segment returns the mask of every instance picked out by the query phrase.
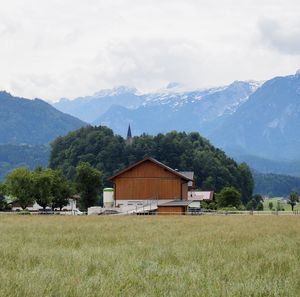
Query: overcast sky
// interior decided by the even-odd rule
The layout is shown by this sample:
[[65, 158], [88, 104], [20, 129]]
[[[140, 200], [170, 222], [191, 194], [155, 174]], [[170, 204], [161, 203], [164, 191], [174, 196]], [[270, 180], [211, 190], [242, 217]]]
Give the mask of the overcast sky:
[[143, 92], [153, 91], [164, 87], [170, 82], [178, 82], [190, 89], [227, 84], [235, 80], [265, 80], [275, 76], [295, 73], [300, 66], [300, 0], [292, 0], [146, 0], [0, 0], [0, 89], [4, 89], [16, 95], [32, 98], [37, 97], [53, 101], [63, 97], [71, 98], [91, 94], [102, 89], [122, 85], [134, 86]]

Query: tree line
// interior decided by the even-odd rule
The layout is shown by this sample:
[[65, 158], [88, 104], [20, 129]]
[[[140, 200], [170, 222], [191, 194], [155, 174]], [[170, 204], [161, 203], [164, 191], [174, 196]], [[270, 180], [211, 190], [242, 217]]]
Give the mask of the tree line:
[[50, 168], [43, 169], [39, 167], [32, 171], [25, 167], [21, 167], [14, 170], [6, 176], [4, 183], [0, 184], [0, 210], [4, 210], [8, 208], [7, 201], [3, 198], [7, 196], [11, 197], [13, 201], [17, 202], [23, 210], [35, 202], [39, 204], [44, 210], [49, 207], [53, 210], [57, 209], [62, 210], [63, 207], [68, 205], [70, 199], [76, 193], [79, 193], [80, 199], [79, 198], [80, 208], [85, 210], [89, 207], [95, 205], [99, 199], [99, 195], [103, 182], [103, 177], [101, 172], [87, 163], [81, 162], [76, 168], [76, 173], [74, 181], [68, 180], [61, 170], [54, 170]]
[[[214, 147], [197, 133], [173, 132], [152, 136], [144, 134], [135, 138], [130, 145], [120, 136], [113, 134], [112, 130], [106, 127], [96, 127], [88, 126], [72, 132], [66, 136], [57, 138], [52, 144], [49, 168], [43, 169], [39, 167], [32, 171], [27, 168], [17, 168], [7, 175], [4, 182], [0, 187], [0, 210], [5, 206], [4, 195], [16, 198], [23, 210], [35, 201], [43, 208], [61, 209], [68, 203], [68, 199], [76, 193], [80, 195], [80, 208], [85, 210], [91, 206], [99, 204], [100, 194], [103, 186], [109, 186], [108, 177], [147, 156], [155, 158], [173, 168], [184, 171], [194, 171], [197, 189], [215, 191], [215, 200], [209, 203], [203, 202], [201, 207], [210, 209], [231, 208], [253, 210], [263, 210], [263, 198], [259, 195], [252, 195], [253, 189], [253, 178], [249, 168], [246, 163], [238, 164], [232, 159], [226, 156], [223, 151]], [[293, 208], [297, 202], [295, 194], [290, 200]]]
[[47, 167], [50, 153], [50, 147], [45, 145], [20, 145], [4, 144], [0, 144], [0, 181], [4, 180], [5, 176], [14, 169], [21, 167], [28, 167], [34, 169], [36, 166], [40, 166], [44, 168]]
[[300, 177], [291, 176], [279, 174], [267, 173], [263, 173], [253, 172], [253, 176], [255, 181], [255, 187], [254, 191], [259, 193], [273, 197], [280, 196], [288, 196], [292, 188], [299, 192], [300, 190]]

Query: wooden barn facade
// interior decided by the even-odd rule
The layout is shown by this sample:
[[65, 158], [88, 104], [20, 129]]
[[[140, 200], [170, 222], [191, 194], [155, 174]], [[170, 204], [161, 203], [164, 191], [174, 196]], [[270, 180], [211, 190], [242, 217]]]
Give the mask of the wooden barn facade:
[[123, 170], [110, 178], [114, 186], [114, 197], [116, 206], [133, 201], [158, 201], [158, 203], [168, 202], [174, 200], [188, 200], [188, 183], [191, 182], [191, 178], [175, 170], [152, 158], [148, 157]]

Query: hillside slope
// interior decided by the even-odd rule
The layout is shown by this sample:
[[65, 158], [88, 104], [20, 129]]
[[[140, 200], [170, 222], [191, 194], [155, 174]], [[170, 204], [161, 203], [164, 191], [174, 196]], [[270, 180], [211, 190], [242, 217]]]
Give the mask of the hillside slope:
[[56, 138], [56, 137], [65, 135], [69, 132], [85, 125], [85, 123], [75, 117], [62, 113], [44, 101], [39, 99], [30, 100], [13, 96], [6, 92], [0, 92], [0, 103], [1, 107], [0, 112], [0, 144], [43, 144], [48, 143]]
[[270, 173], [267, 174], [263, 173], [253, 172], [253, 175], [255, 183], [254, 193], [256, 193], [273, 197], [281, 197], [279, 196], [287, 197], [292, 190], [296, 190], [299, 194], [300, 190], [300, 177], [296, 177], [287, 175], [283, 175]]
[[34, 146], [30, 145], [13, 145], [9, 144], [7, 145], [0, 145], [0, 181], [4, 179], [7, 173], [8, 173], [14, 169], [20, 167], [27, 167], [33, 170], [37, 166], [45, 167], [48, 165], [48, 161], [50, 153], [50, 147], [45, 145], [38, 145]]
[[300, 126], [300, 72], [295, 73], [297, 74], [284, 77], [277, 77], [266, 82], [254, 93], [249, 98], [244, 104], [240, 106], [237, 110], [231, 117], [227, 118], [225, 122], [209, 135], [209, 137], [215, 145], [222, 147], [226, 151], [231, 151], [235, 154], [249, 154], [271, 159], [288, 159], [286, 160], [300, 159], [300, 140], [299, 136]]

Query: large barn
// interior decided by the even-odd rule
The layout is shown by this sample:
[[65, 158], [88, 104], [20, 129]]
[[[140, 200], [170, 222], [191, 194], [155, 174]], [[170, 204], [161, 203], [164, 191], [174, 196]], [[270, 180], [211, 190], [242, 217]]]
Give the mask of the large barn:
[[146, 206], [150, 204], [158, 207], [166, 203], [176, 200], [176, 205], [182, 209], [187, 207], [188, 191], [189, 182], [193, 181], [186, 172], [182, 173], [175, 170], [152, 158], [148, 157], [121, 171], [110, 178], [114, 186], [114, 193], [115, 205], [118, 206], [134, 205], [134, 204]]

